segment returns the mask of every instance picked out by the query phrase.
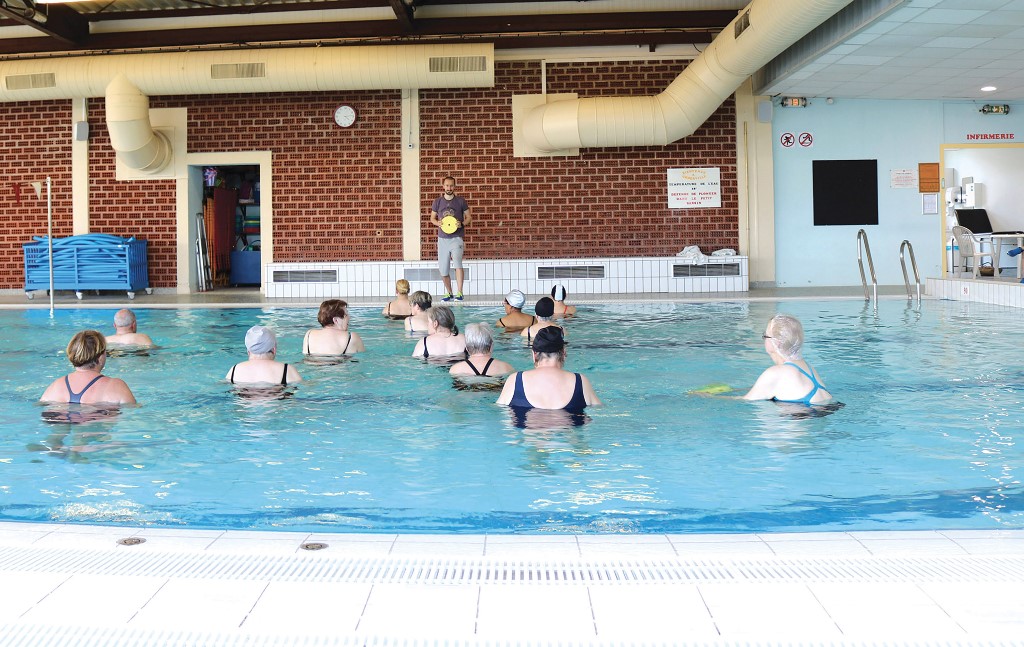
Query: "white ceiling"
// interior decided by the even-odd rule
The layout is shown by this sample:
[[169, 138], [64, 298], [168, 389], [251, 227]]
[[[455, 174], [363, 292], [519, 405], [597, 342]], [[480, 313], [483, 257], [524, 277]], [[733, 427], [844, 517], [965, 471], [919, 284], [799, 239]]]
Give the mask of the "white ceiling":
[[[1003, 102], [1024, 100], [1024, 0], [910, 0], [784, 79], [771, 84], [767, 93], [791, 96], [892, 99], [971, 99]], [[982, 86], [995, 86], [997, 91], [981, 92]]]

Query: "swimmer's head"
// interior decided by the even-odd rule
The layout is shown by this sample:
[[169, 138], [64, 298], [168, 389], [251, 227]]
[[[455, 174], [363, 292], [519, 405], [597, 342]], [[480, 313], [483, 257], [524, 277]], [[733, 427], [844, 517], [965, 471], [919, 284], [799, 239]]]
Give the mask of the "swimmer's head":
[[553, 287], [551, 291], [551, 298], [557, 301], [564, 301], [567, 295], [567, 291], [565, 287], [559, 284]]
[[505, 296], [505, 301], [511, 308], [520, 309], [524, 306], [526, 301], [525, 296], [519, 289], [513, 289]]
[[411, 304], [420, 308], [420, 310], [425, 311], [432, 306], [432, 297], [429, 292], [421, 291], [415, 291], [410, 296], [410, 302]]
[[471, 354], [489, 354], [493, 346], [493, 337], [490, 326], [485, 323], [473, 323], [466, 326], [465, 336], [467, 351]]
[[248, 352], [254, 355], [267, 355], [276, 351], [276, 337], [273, 331], [266, 327], [257, 325], [250, 328], [245, 335], [245, 344]]
[[780, 355], [788, 360], [801, 359], [802, 355], [802, 346], [804, 339], [803, 329], [799, 320], [792, 316], [783, 314], [778, 314], [769, 321], [765, 334]]
[[427, 319], [438, 324], [438, 328], [449, 330], [454, 334], [458, 334], [458, 328], [455, 322], [455, 317], [451, 309], [446, 306], [433, 306], [426, 311]]
[[66, 348], [66, 353], [69, 360], [75, 368], [82, 368], [91, 369], [96, 367], [101, 356], [105, 353], [107, 348], [105, 336], [100, 332], [93, 330], [84, 330], [73, 336]]
[[396, 293], [399, 294], [408, 295], [410, 291], [410, 286], [409, 281], [403, 278], [396, 281]]
[[324, 327], [332, 325], [335, 318], [343, 319], [347, 317], [347, 301], [336, 299], [330, 299], [322, 302], [318, 314], [318, 322]]
[[136, 317], [133, 311], [129, 309], [121, 309], [114, 315], [114, 326], [117, 328], [128, 328], [136, 325]]
[[543, 297], [538, 300], [535, 306], [535, 313], [538, 318], [543, 319], [550, 319], [554, 314], [554, 301], [549, 297]]
[[563, 328], [556, 326], [547, 326], [539, 330], [535, 336], [531, 346], [535, 354], [535, 360], [550, 356], [561, 358], [564, 362], [565, 344]]

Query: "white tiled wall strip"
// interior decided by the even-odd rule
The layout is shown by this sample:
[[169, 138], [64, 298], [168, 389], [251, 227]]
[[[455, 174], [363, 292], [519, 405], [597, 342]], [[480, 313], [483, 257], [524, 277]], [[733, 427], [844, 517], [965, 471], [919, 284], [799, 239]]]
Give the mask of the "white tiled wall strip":
[[[518, 289], [529, 295], [547, 294], [556, 283], [567, 287], [570, 297], [597, 294], [627, 294], [743, 292], [749, 288], [748, 258], [744, 256], [727, 257], [710, 257], [704, 266], [688, 264], [676, 257], [566, 259], [498, 260], [468, 260], [464, 262], [466, 270], [465, 293], [473, 295], [502, 295], [513, 289]], [[266, 296], [272, 298], [392, 297], [396, 279], [409, 278], [413, 290], [425, 290], [436, 296], [444, 290], [436, 269], [436, 260], [425, 261], [392, 262], [280, 263], [271, 263], [264, 268]], [[541, 268], [555, 268], [555, 272], [568, 273], [568, 267], [603, 267], [604, 278], [544, 278], [538, 275]], [[688, 265], [695, 274], [713, 274], [724, 265], [738, 265], [738, 276], [695, 276], [673, 277], [674, 267]], [[303, 273], [326, 272], [333, 280], [276, 281], [275, 276], [282, 278]]]

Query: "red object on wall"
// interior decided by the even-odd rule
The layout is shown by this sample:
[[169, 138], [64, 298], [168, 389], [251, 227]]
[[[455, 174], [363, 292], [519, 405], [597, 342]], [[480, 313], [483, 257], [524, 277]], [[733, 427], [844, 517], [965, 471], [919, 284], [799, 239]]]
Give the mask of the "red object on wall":
[[230, 268], [230, 253], [234, 250], [235, 238], [235, 219], [238, 200], [237, 189], [214, 188], [213, 232], [209, 242], [211, 249], [211, 271], [214, 284], [218, 284], [222, 274], [226, 274]]

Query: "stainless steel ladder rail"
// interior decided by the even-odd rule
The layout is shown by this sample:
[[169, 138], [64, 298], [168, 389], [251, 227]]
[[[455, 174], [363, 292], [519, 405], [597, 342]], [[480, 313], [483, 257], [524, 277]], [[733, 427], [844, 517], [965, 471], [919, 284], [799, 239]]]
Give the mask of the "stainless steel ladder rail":
[[919, 305], [921, 301], [921, 284], [915, 256], [912, 245], [909, 240], [904, 239], [901, 244], [899, 255], [909, 301], [913, 299], [911, 291], [906, 262], [905, 251], [909, 251], [910, 260], [915, 279], [917, 298]]
[[[865, 295], [865, 300], [870, 300], [872, 297], [877, 304], [877, 281], [870, 250], [867, 235], [864, 229], [860, 229], [857, 234], [858, 251], [857, 256], [859, 268]], [[863, 259], [866, 254], [871, 277], [872, 285], [872, 294], [869, 296], [864, 270]]]

